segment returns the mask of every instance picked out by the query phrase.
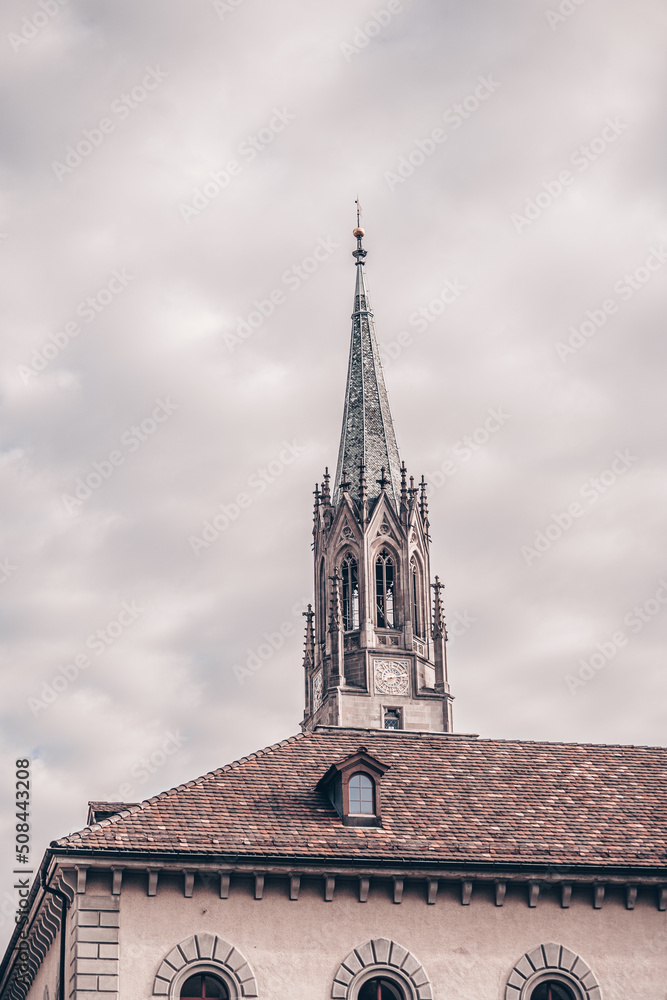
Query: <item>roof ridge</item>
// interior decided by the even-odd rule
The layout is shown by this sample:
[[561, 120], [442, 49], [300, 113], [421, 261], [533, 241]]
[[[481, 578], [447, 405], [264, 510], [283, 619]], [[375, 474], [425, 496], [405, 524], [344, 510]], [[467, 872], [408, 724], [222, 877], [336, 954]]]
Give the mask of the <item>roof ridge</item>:
[[89, 825], [62, 838], [50, 842], [50, 847], [56, 847], [67, 846], [68, 842], [76, 839], [80, 840], [92, 833], [118, 822], [132, 815], [157, 802], [186, 789], [195, 787], [211, 777], [216, 776], [236, 768], [252, 759], [266, 755], [279, 748], [304, 738], [312, 734], [301, 732], [214, 769], [194, 779], [163, 791], [140, 802], [130, 808], [117, 813], [97, 823]]
[[575, 741], [555, 740], [534, 740], [503, 738], [482, 737], [477, 740], [478, 743], [505, 743], [517, 745], [559, 746], [568, 747], [577, 747], [599, 749], [613, 749], [630, 750], [634, 749], [651, 750], [667, 750], [667, 746], [656, 744], [591, 743]]
[[330, 725], [318, 724], [314, 732], [337, 732], [349, 734], [358, 733], [366, 733], [372, 736], [388, 737], [392, 739], [403, 738], [407, 736], [422, 740], [432, 738], [438, 740], [445, 740], [454, 739], [463, 741], [467, 739], [476, 744], [488, 743], [497, 744], [509, 744], [519, 746], [529, 745], [536, 746], [554, 746], [630, 750], [634, 749], [647, 750], [667, 750], [667, 746], [658, 744], [635, 744], [582, 742], [574, 740], [534, 740], [505, 737], [485, 737], [472, 733], [438, 732], [426, 730], [390, 730], [374, 729], [367, 727], [341, 727]]

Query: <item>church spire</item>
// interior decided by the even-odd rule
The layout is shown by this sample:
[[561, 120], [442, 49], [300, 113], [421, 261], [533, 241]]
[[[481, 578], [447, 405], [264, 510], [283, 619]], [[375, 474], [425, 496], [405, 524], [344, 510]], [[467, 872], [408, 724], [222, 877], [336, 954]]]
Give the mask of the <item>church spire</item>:
[[431, 598], [428, 509], [424, 476], [418, 486], [399, 459], [365, 281], [363, 229], [355, 227], [357, 275], [343, 425], [337, 470], [332, 481], [327, 470], [321, 484], [315, 487], [313, 538], [315, 602], [306, 614], [304, 730], [324, 726], [452, 732], [451, 695], [447, 679], [444, 620], [439, 579], [435, 586], [435, 609]]
[[[368, 486], [368, 500], [375, 501], [381, 493], [379, 482], [383, 466], [385, 471], [387, 496], [397, 511], [399, 502], [401, 478], [399, 454], [384, 379], [364, 269], [367, 252], [362, 245], [364, 230], [358, 225], [352, 232], [358, 244], [353, 254], [356, 260], [356, 278], [349, 361], [342, 430], [333, 497], [334, 506], [339, 502], [344, 470], [358, 470], [364, 464]], [[355, 482], [351, 493], [354, 499], [360, 502], [359, 490]], [[357, 222], [360, 222], [360, 208], [357, 199]]]

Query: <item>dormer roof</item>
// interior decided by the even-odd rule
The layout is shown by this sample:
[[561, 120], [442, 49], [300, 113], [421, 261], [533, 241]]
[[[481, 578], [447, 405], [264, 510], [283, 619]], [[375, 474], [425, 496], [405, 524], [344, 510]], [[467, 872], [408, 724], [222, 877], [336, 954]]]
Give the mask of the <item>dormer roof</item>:
[[368, 770], [377, 778], [381, 778], [391, 765], [385, 764], [369, 753], [365, 747], [361, 746], [357, 751], [350, 754], [339, 761], [334, 762], [318, 783], [317, 788], [325, 788], [336, 778], [359, 769], [360, 764], [364, 770]]

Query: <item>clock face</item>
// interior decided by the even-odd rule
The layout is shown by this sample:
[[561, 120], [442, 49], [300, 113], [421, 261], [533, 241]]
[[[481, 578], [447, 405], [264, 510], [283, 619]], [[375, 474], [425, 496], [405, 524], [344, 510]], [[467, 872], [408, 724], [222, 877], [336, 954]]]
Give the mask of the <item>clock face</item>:
[[313, 711], [315, 712], [322, 706], [323, 680], [322, 673], [320, 670], [313, 678]]
[[398, 660], [374, 660], [375, 692], [398, 695], [409, 694], [409, 662]]

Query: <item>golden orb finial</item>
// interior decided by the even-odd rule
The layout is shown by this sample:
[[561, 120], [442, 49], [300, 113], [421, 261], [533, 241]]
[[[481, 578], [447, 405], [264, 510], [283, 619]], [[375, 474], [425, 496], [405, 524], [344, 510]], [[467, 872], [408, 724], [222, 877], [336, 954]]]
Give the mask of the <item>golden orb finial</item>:
[[365, 234], [365, 233], [364, 229], [358, 226], [356, 227], [355, 227], [353, 231], [353, 235], [357, 238], [363, 238]]

